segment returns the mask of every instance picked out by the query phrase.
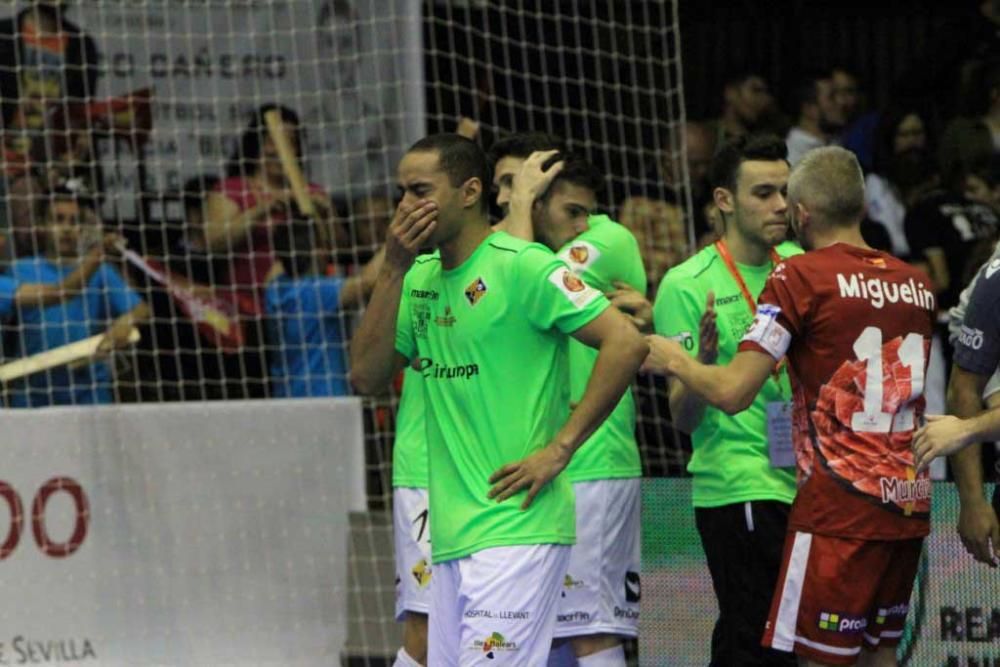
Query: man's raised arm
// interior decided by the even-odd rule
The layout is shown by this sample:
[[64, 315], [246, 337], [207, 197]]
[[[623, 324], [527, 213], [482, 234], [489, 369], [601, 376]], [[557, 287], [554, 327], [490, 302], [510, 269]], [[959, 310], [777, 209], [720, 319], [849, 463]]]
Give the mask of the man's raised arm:
[[558, 154], [557, 149], [547, 151], [536, 151], [527, 158], [514, 178], [508, 215], [495, 228], [527, 241], [534, 241], [535, 237], [532, 220], [532, 211], [535, 201], [544, 194], [555, 178], [563, 170], [564, 162], [559, 160], [545, 168], [545, 163]]
[[384, 261], [376, 279], [370, 302], [350, 344], [350, 381], [360, 394], [376, 394], [384, 390], [406, 361], [395, 349], [396, 328], [400, 305], [403, 280], [419, 251], [430, 236], [436, 226], [437, 204], [422, 199], [411, 205], [400, 205], [387, 232]]

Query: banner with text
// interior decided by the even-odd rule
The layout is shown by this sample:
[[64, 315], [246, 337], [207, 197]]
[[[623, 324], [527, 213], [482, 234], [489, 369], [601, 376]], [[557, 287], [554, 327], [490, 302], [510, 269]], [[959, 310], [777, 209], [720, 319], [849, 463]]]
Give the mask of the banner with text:
[[[71, 44], [63, 53], [44, 52], [35, 59], [30, 45], [20, 45], [16, 62], [0, 62], [0, 68], [19, 77], [21, 99], [44, 93], [50, 100], [89, 91], [88, 109], [91, 114], [110, 114], [114, 122], [134, 123], [133, 133], [151, 132], [141, 145], [150, 191], [178, 190], [187, 178], [204, 173], [220, 175], [254, 109], [273, 102], [290, 107], [302, 119], [307, 143], [305, 159], [309, 178], [337, 196], [359, 196], [392, 184], [395, 164], [407, 146], [424, 134], [424, 108], [421, 3], [417, 0], [201, 0], [197, 2], [94, 0], [68, 4], [66, 17], [71, 27], [79, 30], [85, 45], [79, 57]], [[139, 173], [136, 152], [120, 142], [102, 142], [98, 147], [106, 195], [106, 214], [133, 218]], [[152, 118], [127, 118], [137, 105], [108, 106], [103, 102], [114, 97], [121, 101], [137, 94], [145, 105], [139, 113]], [[11, 17], [30, 3], [7, 2], [0, 19]], [[85, 73], [96, 70], [96, 85]], [[25, 25], [11, 28], [25, 34]]]
[[[693, 667], [709, 663], [712, 632], [718, 614], [715, 597], [691, 506], [691, 480], [686, 478], [645, 479], [643, 488], [642, 621], [639, 641], [641, 665]], [[956, 532], [959, 504], [953, 483], [935, 482], [933, 491], [932, 534], [926, 541], [924, 555], [908, 611], [907, 625], [898, 653], [901, 665], [957, 667], [1000, 667], [1000, 573], [974, 561], [963, 548]]]
[[3, 412], [1, 439], [6, 461], [0, 473], [0, 575], [5, 587], [0, 609], [0, 664], [223, 664], [328, 665], [337, 663], [346, 632], [348, 513], [363, 465], [361, 406], [356, 398], [317, 400], [113, 406], [87, 409], [64, 408]]

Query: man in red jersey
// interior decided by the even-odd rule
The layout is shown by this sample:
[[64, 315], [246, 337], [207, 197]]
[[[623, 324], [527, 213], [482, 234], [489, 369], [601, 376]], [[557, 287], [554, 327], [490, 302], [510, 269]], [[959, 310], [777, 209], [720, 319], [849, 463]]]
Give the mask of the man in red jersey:
[[790, 423], [781, 424], [780, 414], [769, 420], [769, 438], [785, 438], [790, 431], [798, 469], [799, 490], [791, 511], [782, 568], [763, 640], [764, 646], [795, 651], [805, 665], [895, 665], [895, 647], [902, 633], [923, 538], [929, 532], [930, 482], [925, 473], [916, 474], [910, 444], [924, 409], [923, 388], [935, 308], [929, 280], [921, 271], [865, 245], [859, 229], [864, 210], [863, 176], [854, 154], [836, 146], [812, 150], [791, 174], [788, 186], [789, 221], [807, 252], [777, 265], [759, 298], [756, 318], [740, 344], [739, 352], [726, 367], [701, 365], [673, 341], [653, 336], [646, 369], [674, 375], [710, 403], [731, 413], [744, 410], [776, 366], [788, 362], [795, 397]]

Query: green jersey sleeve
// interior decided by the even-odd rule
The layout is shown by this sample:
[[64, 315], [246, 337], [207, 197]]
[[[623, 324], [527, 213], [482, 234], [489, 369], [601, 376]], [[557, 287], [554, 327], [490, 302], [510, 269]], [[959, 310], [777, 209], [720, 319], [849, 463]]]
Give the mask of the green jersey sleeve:
[[699, 324], [704, 308], [704, 298], [699, 291], [689, 286], [694, 282], [687, 276], [679, 276], [671, 271], [664, 278], [659, 287], [654, 303], [654, 328], [656, 333], [676, 341], [693, 356], [698, 354], [699, 340]]
[[530, 323], [540, 330], [556, 329], [567, 334], [571, 333], [591, 322], [611, 304], [600, 292], [589, 286], [579, 278], [559, 259], [543, 246], [532, 244], [521, 250], [513, 265], [512, 285], [515, 291], [514, 300], [523, 310]]
[[591, 228], [559, 250], [558, 256], [580, 277], [589, 285], [603, 292], [615, 289], [614, 281], [623, 281], [644, 295], [648, 285], [638, 244], [633, 234], [628, 229], [604, 215], [592, 215], [588, 221]]

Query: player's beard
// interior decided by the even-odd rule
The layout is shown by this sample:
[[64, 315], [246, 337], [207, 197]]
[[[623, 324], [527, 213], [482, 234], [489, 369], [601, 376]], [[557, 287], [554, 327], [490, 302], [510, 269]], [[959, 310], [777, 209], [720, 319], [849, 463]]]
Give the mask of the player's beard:
[[737, 210], [734, 223], [742, 236], [747, 240], [764, 249], [769, 250], [785, 240], [785, 234], [779, 235], [775, 232], [776, 228], [767, 223], [757, 226], [744, 224], [741, 215], [741, 211]]

